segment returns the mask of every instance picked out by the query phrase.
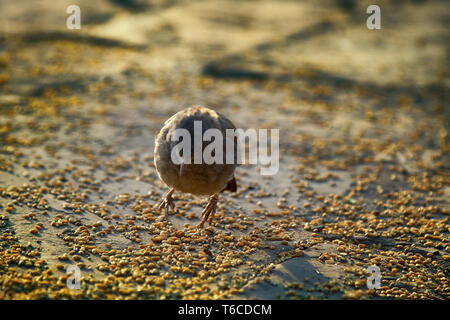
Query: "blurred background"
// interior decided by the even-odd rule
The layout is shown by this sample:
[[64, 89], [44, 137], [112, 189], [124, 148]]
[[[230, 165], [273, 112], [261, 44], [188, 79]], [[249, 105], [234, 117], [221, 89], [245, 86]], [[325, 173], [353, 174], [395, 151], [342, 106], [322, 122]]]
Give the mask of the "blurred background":
[[[94, 70], [82, 71], [89, 74], [101, 74], [122, 72], [132, 65], [148, 71], [173, 73], [188, 72], [200, 72], [213, 61], [205, 73], [214, 76], [226, 76], [222, 69], [238, 69], [242, 72], [231, 76], [252, 77], [251, 70], [267, 77], [286, 76], [306, 79], [311, 71], [323, 82], [338, 80], [378, 85], [417, 86], [448, 85], [448, 26], [449, 22], [448, 3], [443, 0], [420, 0], [380, 1], [376, 3], [381, 9], [381, 30], [368, 30], [366, 26], [367, 15], [366, 10], [373, 1], [332, 0], [306, 1], [271, 1], [259, 0], [243, 1], [109, 0], [83, 1], [19, 0], [15, 1], [2, 1], [0, 5], [0, 28], [3, 52], [13, 43], [20, 42], [22, 50], [38, 47], [48, 47], [57, 41], [106, 49]], [[59, 50], [59, 57], [48, 48], [47, 57], [63, 59], [67, 71], [78, 73], [83, 66], [69, 67], [83, 55], [84, 59], [92, 58], [87, 53], [79, 50]], [[81, 30], [67, 30], [66, 25], [66, 8], [73, 3], [81, 8]], [[116, 57], [114, 49], [128, 49], [127, 54]]]

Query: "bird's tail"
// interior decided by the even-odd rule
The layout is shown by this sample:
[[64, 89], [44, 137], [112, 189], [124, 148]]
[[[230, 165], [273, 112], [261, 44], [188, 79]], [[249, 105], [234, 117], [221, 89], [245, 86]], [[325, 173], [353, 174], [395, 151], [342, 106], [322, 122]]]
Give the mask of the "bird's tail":
[[233, 175], [233, 178], [229, 181], [227, 183], [225, 187], [222, 191], [222, 192], [225, 191], [235, 192], [237, 189], [237, 185], [235, 177]]

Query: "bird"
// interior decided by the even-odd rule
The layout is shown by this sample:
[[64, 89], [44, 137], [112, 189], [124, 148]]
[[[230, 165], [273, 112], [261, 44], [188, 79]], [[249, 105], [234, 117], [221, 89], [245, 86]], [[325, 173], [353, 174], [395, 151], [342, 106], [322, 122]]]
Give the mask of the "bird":
[[[189, 161], [194, 159], [194, 139], [201, 139], [201, 148], [202, 154], [208, 144], [204, 142], [202, 137], [195, 137], [194, 121], [201, 121], [202, 136], [209, 129], [218, 129], [222, 135], [223, 155], [226, 155], [226, 129], [236, 129], [233, 123], [223, 115], [207, 107], [195, 105], [177, 112], [165, 122], [155, 139], [154, 158], [155, 167], [159, 177], [170, 189], [162, 198], [157, 206], [158, 210], [165, 209], [165, 217], [168, 222], [169, 206], [174, 212], [175, 206], [172, 195], [176, 191], [192, 194], [196, 196], [209, 196], [209, 202], [201, 213], [202, 220], [197, 227], [201, 229], [208, 220], [210, 226], [214, 218], [220, 193], [224, 191], [234, 192], [238, 189], [234, 173], [237, 166], [237, 161], [230, 163], [226, 161], [210, 163]], [[178, 129], [185, 129], [190, 135], [191, 159], [186, 155], [179, 165], [172, 160], [172, 151], [178, 142], [173, 140], [172, 136]], [[233, 144], [236, 152], [236, 137]]]

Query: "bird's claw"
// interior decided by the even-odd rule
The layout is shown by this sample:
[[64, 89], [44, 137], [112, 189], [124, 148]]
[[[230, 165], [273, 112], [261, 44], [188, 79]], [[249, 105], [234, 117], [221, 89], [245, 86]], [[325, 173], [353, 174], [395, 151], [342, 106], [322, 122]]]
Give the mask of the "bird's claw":
[[209, 201], [206, 207], [205, 208], [202, 212], [201, 217], [203, 217], [202, 221], [201, 222], [198, 226], [198, 228], [203, 228], [204, 223], [209, 220], [209, 224], [210, 226], [214, 218], [217, 207], [218, 196], [216, 194], [212, 196], [211, 196]]
[[169, 214], [169, 206], [174, 212], [175, 208], [175, 205], [172, 195], [174, 191], [174, 189], [171, 189], [164, 197], [158, 207], [158, 210], [165, 209], [164, 214], [165, 212], [165, 217], [169, 222], [168, 212]]

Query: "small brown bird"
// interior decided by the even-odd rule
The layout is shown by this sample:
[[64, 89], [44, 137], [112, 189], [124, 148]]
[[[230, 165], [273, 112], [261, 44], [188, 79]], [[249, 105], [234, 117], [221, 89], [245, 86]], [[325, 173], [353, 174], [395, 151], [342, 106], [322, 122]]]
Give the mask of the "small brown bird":
[[[237, 164], [236, 160], [230, 164], [226, 163], [226, 129], [236, 129], [232, 122], [224, 116], [211, 109], [200, 106], [193, 106], [177, 113], [167, 120], [155, 140], [154, 160], [157, 172], [162, 181], [172, 189], [164, 196], [158, 208], [165, 209], [165, 215], [168, 220], [169, 207], [175, 208], [172, 196], [175, 190], [200, 196], [205, 195], [210, 195], [209, 202], [202, 212], [203, 219], [197, 227], [202, 228], [205, 222], [209, 220], [210, 226], [214, 217], [218, 199], [218, 193], [227, 190], [232, 192], [236, 191], [237, 186], [234, 174]], [[203, 141], [203, 134], [209, 129], [218, 129], [221, 133], [224, 161], [209, 164], [203, 162], [194, 161], [195, 145], [201, 145], [201, 154], [209, 144]], [[180, 141], [174, 141], [173, 136], [177, 129], [188, 130], [190, 137], [191, 157], [180, 155], [181, 164], [174, 163], [172, 156], [173, 149]], [[201, 136], [196, 136], [194, 120], [197, 126], [201, 123]], [[197, 139], [197, 143], [193, 140]]]

